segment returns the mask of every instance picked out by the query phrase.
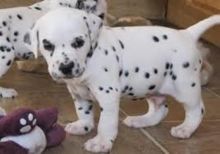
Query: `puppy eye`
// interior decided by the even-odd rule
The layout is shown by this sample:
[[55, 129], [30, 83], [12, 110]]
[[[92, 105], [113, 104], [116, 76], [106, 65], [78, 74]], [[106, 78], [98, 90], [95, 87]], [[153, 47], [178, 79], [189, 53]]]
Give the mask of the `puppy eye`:
[[72, 47], [76, 49], [77, 48], [81, 48], [83, 46], [85, 42], [82, 37], [76, 37], [72, 43], [71, 44]]
[[54, 51], [55, 47], [51, 42], [45, 39], [44, 38], [43, 43], [44, 49], [50, 51]]

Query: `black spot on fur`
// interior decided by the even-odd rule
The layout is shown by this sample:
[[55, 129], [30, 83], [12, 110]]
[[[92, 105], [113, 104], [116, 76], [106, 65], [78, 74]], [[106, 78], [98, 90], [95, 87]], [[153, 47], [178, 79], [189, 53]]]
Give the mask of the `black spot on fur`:
[[71, 44], [72, 47], [76, 49], [79, 48], [81, 48], [85, 43], [85, 41], [80, 37], [76, 37], [72, 43]]
[[105, 50], [105, 55], [108, 55], [108, 50]]
[[[90, 105], [88, 109], [90, 112], [93, 108], [93, 105]], [[89, 102], [90, 102], [90, 101], [89, 100]]]
[[166, 63], [165, 68], [168, 69], [169, 69], [170, 65], [169, 63]]
[[176, 80], [177, 78], [176, 74], [175, 76], [174, 74], [172, 77], [173, 80]]
[[5, 56], [0, 57], [3, 59], [5, 59]]
[[119, 76], [120, 78], [123, 73], [123, 70], [120, 70], [119, 72]]
[[84, 129], [87, 133], [89, 130], [90, 129], [86, 126], [85, 125]]
[[50, 51], [54, 51], [55, 49], [55, 45], [50, 42], [49, 40], [45, 39], [44, 38], [42, 42], [43, 42], [44, 49]]
[[2, 25], [6, 27], [7, 26], [7, 22], [5, 20], [4, 22], [3, 20]]
[[11, 60], [9, 60], [6, 65], [9, 66], [11, 65]]
[[163, 35], [163, 39], [166, 40], [168, 39], [168, 36], [167, 35]]
[[14, 33], [14, 36], [18, 36], [19, 34], [18, 30], [17, 32], [16, 30]]
[[10, 43], [11, 41], [9, 37], [6, 37], [6, 41]]
[[122, 49], [124, 49], [124, 45], [122, 41], [120, 40], [119, 39], [119, 43]]
[[103, 87], [99, 87], [99, 90], [102, 91], [103, 91], [104, 88]]
[[149, 90], [153, 90], [157, 87], [155, 85], [151, 85], [149, 88]]
[[170, 67], [171, 70], [173, 68], [173, 64], [171, 62]]
[[0, 50], [3, 52], [5, 52], [7, 47], [5, 46], [0, 46]]
[[170, 76], [174, 75], [173, 74], [172, 70], [170, 73]]
[[194, 87], [196, 86], [196, 83], [192, 83], [191, 86]]
[[128, 93], [129, 96], [134, 96], [134, 93]]
[[90, 114], [90, 111], [85, 111], [85, 114], [88, 114], [86, 115]]
[[40, 11], [41, 10], [43, 9], [39, 7], [34, 7], [35, 9]]
[[150, 75], [147, 71], [145, 74], [145, 78], [149, 79], [150, 77]]
[[127, 90], [132, 91], [133, 89], [133, 87], [131, 87]]
[[185, 62], [183, 65], [184, 68], [188, 68], [190, 66], [189, 62]]
[[80, 107], [79, 106], [78, 110], [82, 110], [84, 108]]
[[125, 77], [127, 77], [129, 76], [129, 72], [127, 71], [125, 71], [125, 75], [124, 73]]
[[17, 18], [20, 20], [24, 19], [23, 18], [20, 14], [17, 14]]
[[154, 36], [153, 37], [154, 42], [159, 42], [160, 41], [158, 37]]
[[154, 73], [157, 74], [158, 74], [158, 70], [156, 69], [154, 69]]
[[103, 13], [97, 16], [99, 16], [103, 21], [105, 17], [105, 14]]
[[204, 113], [204, 109], [202, 107], [201, 112], [202, 116]]
[[167, 76], [167, 72], [164, 72], [164, 77], [166, 77]]
[[6, 49], [7, 52], [11, 52], [11, 49], [9, 48]]
[[0, 32], [0, 36], [4, 35], [3, 34], [1, 30]]
[[140, 69], [138, 68], [140, 67], [136, 67], [135, 69], [135, 73], [138, 73]]
[[120, 56], [116, 55], [116, 61], [119, 62], [119, 57]]
[[90, 51], [87, 55], [87, 58], [91, 58], [93, 55], [93, 51], [91, 49]]
[[114, 46], [113, 47], [112, 45], [112, 49], [115, 53], [116, 49]]
[[106, 68], [103, 69], [105, 70], [103, 71], [108, 72], [108, 69]]

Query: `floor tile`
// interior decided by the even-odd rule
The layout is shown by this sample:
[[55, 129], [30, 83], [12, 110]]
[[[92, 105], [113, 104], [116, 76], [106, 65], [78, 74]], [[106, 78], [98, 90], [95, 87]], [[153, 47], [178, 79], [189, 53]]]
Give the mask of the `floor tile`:
[[171, 123], [167, 122], [169, 123], [162, 123], [161, 125], [154, 127], [150, 128], [146, 128], [147, 131], [170, 152], [170, 153], [175, 154], [219, 154], [220, 150], [220, 144], [219, 140], [220, 136], [220, 122], [203, 122], [202, 124], [197, 131], [192, 137], [192, 138], [185, 140], [176, 139], [171, 136], [169, 132], [171, 127], [177, 125], [177, 123]]

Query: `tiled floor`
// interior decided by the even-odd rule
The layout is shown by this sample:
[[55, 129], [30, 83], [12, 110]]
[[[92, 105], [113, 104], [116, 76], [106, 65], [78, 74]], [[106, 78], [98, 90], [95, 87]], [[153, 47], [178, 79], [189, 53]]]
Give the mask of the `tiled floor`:
[[[214, 65], [215, 69], [215, 73], [209, 85], [203, 88], [203, 96], [205, 101], [206, 113], [204, 120], [196, 133], [192, 137], [191, 139], [185, 140], [179, 140], [172, 137], [169, 133], [171, 127], [176, 125], [182, 121], [184, 116], [183, 108], [173, 100], [169, 98], [169, 106], [170, 112], [166, 119], [159, 125], [154, 127], [143, 129], [132, 129], [125, 127], [120, 121], [119, 134], [111, 154], [143, 154], [150, 153], [148, 154], [167, 153], [190, 154], [216, 154], [220, 153], [220, 80], [219, 82], [220, 74], [220, 50], [211, 45], [207, 45], [211, 48], [211, 61]], [[0, 82], [0, 86], [13, 87], [19, 92], [19, 96], [15, 99], [4, 99], [0, 100], [0, 106], [5, 108], [8, 111], [18, 107], [27, 106], [35, 109], [50, 106], [58, 106], [60, 114], [59, 121], [64, 124], [77, 119], [76, 116], [71, 98], [64, 85], [60, 85], [53, 82], [47, 74], [33, 74], [21, 72], [16, 70], [15, 66]], [[47, 150], [44, 154], [82, 154], [87, 153], [82, 147], [85, 141], [95, 135], [95, 130], [87, 136], [72, 136], [68, 135], [64, 143], [59, 147]], [[147, 109], [147, 105], [145, 102], [133, 103], [125, 102], [121, 104], [120, 120], [124, 119], [128, 115], [136, 115], [145, 113]], [[96, 121], [98, 121], [98, 112], [97, 110]]]

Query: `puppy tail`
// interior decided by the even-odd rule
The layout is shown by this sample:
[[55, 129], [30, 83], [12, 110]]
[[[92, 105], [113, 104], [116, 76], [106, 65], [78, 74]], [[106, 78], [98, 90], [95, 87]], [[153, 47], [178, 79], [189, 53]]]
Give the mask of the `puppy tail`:
[[203, 20], [192, 26], [186, 29], [186, 31], [190, 33], [194, 38], [196, 40], [198, 40], [204, 32], [205, 32], [210, 28], [216, 25], [219, 25], [220, 23], [220, 14], [218, 15], [214, 15], [208, 18]]

